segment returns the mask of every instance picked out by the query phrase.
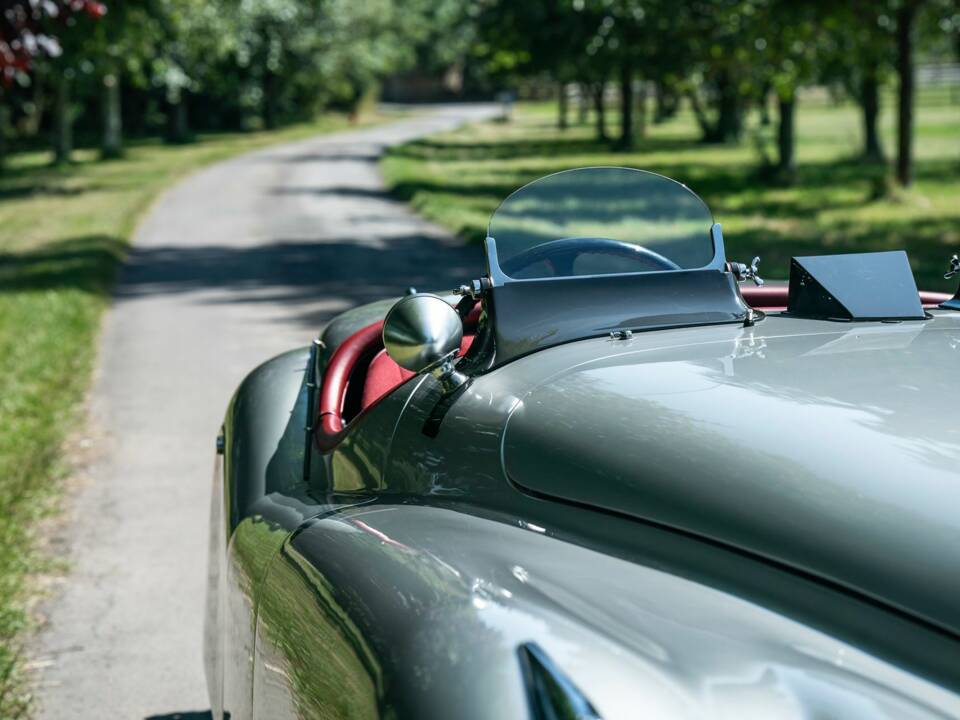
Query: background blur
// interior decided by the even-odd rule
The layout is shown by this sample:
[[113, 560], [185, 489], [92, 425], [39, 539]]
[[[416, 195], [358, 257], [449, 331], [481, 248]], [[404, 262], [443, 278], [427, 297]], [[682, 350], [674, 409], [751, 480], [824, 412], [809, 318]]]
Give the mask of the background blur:
[[[913, 178], [909, 140], [916, 134], [916, 103], [960, 103], [960, 10], [956, 0], [867, 0], [792, 2], [785, 0], [710, 0], [676, 3], [665, 0], [563, 0], [515, 3], [492, 0], [123, 0], [4, 0], [0, 31], [0, 153], [49, 146], [57, 163], [70, 161], [75, 146], [97, 146], [105, 158], [121, 154], [125, 139], [155, 137], [178, 143], [210, 131], [267, 129], [314, 118], [327, 110], [355, 114], [375, 99], [405, 102], [490, 98], [504, 91], [526, 98], [556, 98], [559, 128], [593, 115], [597, 137], [628, 151], [649, 127], [689, 111], [703, 143], [761, 142], [754, 126], [774, 126], [772, 147], [758, 147], [762, 162], [781, 180], [790, 182], [797, 163], [797, 113], [803, 111], [805, 94], [833, 105], [847, 102], [858, 106], [862, 135], [850, 154], [874, 161], [892, 157], [897, 182], [908, 186]], [[896, 140], [885, 148], [880, 127], [888, 108], [896, 114]]]
[[388, 120], [380, 100], [412, 113], [425, 103], [491, 100], [501, 104], [499, 118], [391, 148], [379, 166], [390, 193], [469, 242], [480, 240], [489, 214], [507, 193], [537, 176], [569, 167], [607, 163], [654, 170], [683, 181], [704, 197], [723, 226], [730, 257], [744, 261], [761, 254], [763, 276], [785, 278], [791, 254], [906, 248], [921, 288], [954, 292], [956, 282], [942, 279], [960, 245], [960, 0], [552, 0], [0, 0], [0, 518], [0, 718], [23, 716], [31, 706], [23, 639], [44, 575], [53, 571], [44, 543], [75, 448], [69, 432], [89, 383], [100, 319], [136, 225], [161, 191], [197, 167], [269, 144]]

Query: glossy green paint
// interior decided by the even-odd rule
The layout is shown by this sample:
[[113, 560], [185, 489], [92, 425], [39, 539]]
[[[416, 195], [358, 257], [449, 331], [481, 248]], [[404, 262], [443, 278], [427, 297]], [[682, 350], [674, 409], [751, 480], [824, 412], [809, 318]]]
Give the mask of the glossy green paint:
[[[257, 637], [260, 657], [255, 695], [267, 698], [262, 717], [365, 717], [491, 719], [528, 717], [516, 650], [523, 642], [537, 642], [606, 718], [810, 717], [930, 718], [952, 716], [958, 709], [956, 696], [844, 642], [737, 595], [585, 545], [528, 521], [472, 513], [458, 506], [398, 504], [387, 500], [313, 521], [299, 531], [272, 567], [264, 588], [263, 618], [272, 630]], [[277, 715], [278, 707], [295, 708], [289, 715]]]
[[504, 437], [504, 456], [508, 477], [524, 488], [680, 528], [805, 570], [868, 595], [960, 636], [960, 511], [949, 499], [960, 493], [960, 425], [956, 424], [960, 359], [960, 314], [947, 312], [921, 323], [824, 323], [774, 316], [749, 329], [727, 326], [639, 335], [623, 342], [595, 341], [571, 346], [560, 363], [539, 357], [520, 361], [510, 374], [519, 404], [510, 417]]
[[[449, 410], [435, 438], [421, 432], [441, 393], [433, 377], [413, 378], [360, 418], [334, 453], [314, 456], [309, 480], [293, 472], [302, 463], [304, 350], [282, 356], [257, 370], [241, 387], [227, 415], [224, 478], [218, 485], [225, 511], [213, 544], [226, 549], [210, 606], [221, 608], [207, 640], [208, 674], [223, 668], [224, 689], [211, 679], [212, 705], [233, 718], [500, 718], [529, 716], [516, 647], [536, 641], [605, 717], [954, 717], [960, 714], [960, 641], [927, 621], [932, 606], [918, 605], [929, 588], [882, 589], [898, 582], [902, 557], [876, 569], [876, 586], [865, 586], [869, 574], [835, 577], [876, 551], [875, 543], [901, 540], [939, 570], [951, 568], [947, 549], [933, 546], [949, 522], [929, 535], [923, 512], [942, 522], [943, 506], [927, 506], [916, 478], [893, 485], [848, 487], [835, 503], [889, 503], [915, 515], [916, 533], [873, 511], [867, 529], [821, 496], [839, 481], [820, 467], [803, 438], [757, 419], [757, 405], [766, 401], [804, 426], [804, 413], [820, 409], [844, 432], [857, 429], [875, 445], [842, 455], [846, 463], [876, 463], [881, 439], [923, 467], [955, 452], [952, 426], [941, 426], [953, 395], [932, 385], [957, 358], [950, 345], [960, 316], [939, 316], [916, 326], [846, 325], [772, 317], [749, 329], [733, 326], [650, 332], [625, 340], [593, 339], [547, 349], [475, 378]], [[347, 334], [385, 313], [385, 303], [341, 317], [324, 336], [325, 358]], [[905, 393], [914, 375], [924, 399], [899, 405], [896, 389], [869, 392], [893, 357], [900, 358], [893, 381]], [[803, 474], [770, 475], [773, 463], [794, 448]], [[948, 590], [950, 579], [929, 577], [930, 587]], [[579, 468], [571, 448], [579, 448], [590, 461]], [[643, 495], [648, 472], [658, 491]]]

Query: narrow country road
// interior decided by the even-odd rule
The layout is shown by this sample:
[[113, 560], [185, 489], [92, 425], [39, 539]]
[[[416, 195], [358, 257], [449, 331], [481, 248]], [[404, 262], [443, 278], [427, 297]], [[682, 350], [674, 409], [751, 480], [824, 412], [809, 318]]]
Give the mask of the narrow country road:
[[64, 531], [71, 571], [47, 608], [49, 622], [35, 646], [40, 718], [203, 718], [208, 708], [201, 654], [208, 518], [215, 437], [230, 393], [249, 370], [275, 353], [307, 344], [330, 317], [359, 303], [401, 293], [408, 286], [446, 288], [472, 278], [483, 263], [478, 248], [465, 248], [385, 195], [376, 163], [386, 147], [493, 114], [490, 106], [448, 106], [375, 128], [329, 135], [263, 150], [217, 165], [188, 178], [162, 196], [139, 229], [104, 326], [92, 398], [93, 435], [97, 446], [88, 480], [78, 492]]

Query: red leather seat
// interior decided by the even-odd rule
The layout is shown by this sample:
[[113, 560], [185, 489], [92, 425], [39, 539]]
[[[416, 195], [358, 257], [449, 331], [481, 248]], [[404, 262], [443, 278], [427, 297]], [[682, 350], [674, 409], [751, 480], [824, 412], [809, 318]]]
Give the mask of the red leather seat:
[[[389, 357], [385, 350], [381, 350], [373, 359], [369, 366], [364, 384], [360, 408], [365, 409], [371, 405], [415, 374], [402, 368]], [[460, 354], [466, 353], [475, 338], [475, 334], [465, 334], [461, 343]]]

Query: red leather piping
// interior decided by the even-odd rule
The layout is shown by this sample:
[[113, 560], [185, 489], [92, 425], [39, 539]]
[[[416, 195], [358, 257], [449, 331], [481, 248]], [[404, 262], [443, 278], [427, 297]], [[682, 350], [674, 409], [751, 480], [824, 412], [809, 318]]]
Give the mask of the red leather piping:
[[751, 286], [742, 286], [740, 289], [741, 294], [748, 305], [755, 309], [766, 310], [785, 309], [787, 302], [788, 288], [785, 286], [765, 286], [761, 287]]
[[[781, 311], [786, 309], [788, 300], [788, 285], [783, 285], [757, 287], [753, 286], [741, 286], [741, 294], [746, 302], [755, 309], [773, 311]], [[949, 294], [925, 291], [919, 291], [921, 303], [928, 309], [936, 306], [951, 298]]]
[[919, 293], [921, 301], [925, 308], [929, 309], [937, 306], [953, 297], [952, 295], [945, 293], [926, 291], [920, 291]]

